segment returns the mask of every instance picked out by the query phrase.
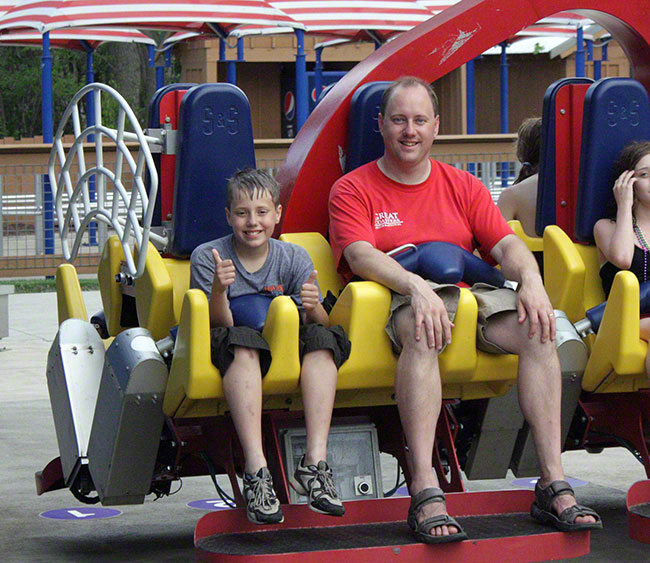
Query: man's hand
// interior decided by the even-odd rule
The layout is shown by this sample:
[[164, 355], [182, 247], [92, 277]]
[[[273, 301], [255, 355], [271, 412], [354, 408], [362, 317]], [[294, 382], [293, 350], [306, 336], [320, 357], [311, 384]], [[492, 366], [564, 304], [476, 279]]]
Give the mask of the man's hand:
[[412, 307], [415, 319], [415, 340], [420, 342], [424, 329], [428, 347], [440, 351], [443, 346], [443, 342], [451, 343], [451, 330], [454, 325], [450, 320], [442, 299], [435, 293], [424, 279], [413, 273], [413, 290], [409, 292]]
[[521, 284], [517, 297], [518, 323], [523, 324], [527, 318], [529, 322], [528, 335], [531, 340], [537, 333], [539, 328], [541, 342], [545, 342], [550, 338], [551, 342], [555, 340], [556, 332], [556, 321], [552, 306], [541, 282], [533, 281]]
[[225, 292], [228, 286], [235, 282], [235, 268], [232, 260], [222, 260], [217, 250], [212, 248], [212, 253], [215, 264], [215, 269], [213, 281], [212, 292], [221, 293]]
[[315, 269], [302, 286], [300, 295], [303, 307], [308, 312], [313, 310], [320, 304], [318, 287], [315, 283], [317, 276], [317, 272]]

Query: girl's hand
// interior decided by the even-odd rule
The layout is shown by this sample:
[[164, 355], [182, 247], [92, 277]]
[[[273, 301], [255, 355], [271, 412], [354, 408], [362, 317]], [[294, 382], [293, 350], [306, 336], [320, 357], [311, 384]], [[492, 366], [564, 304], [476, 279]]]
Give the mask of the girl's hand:
[[622, 173], [617, 179], [614, 186], [613, 191], [616, 201], [618, 209], [627, 208], [631, 209], [634, 202], [634, 184], [636, 180], [634, 177], [635, 172], [633, 170], [629, 170]]

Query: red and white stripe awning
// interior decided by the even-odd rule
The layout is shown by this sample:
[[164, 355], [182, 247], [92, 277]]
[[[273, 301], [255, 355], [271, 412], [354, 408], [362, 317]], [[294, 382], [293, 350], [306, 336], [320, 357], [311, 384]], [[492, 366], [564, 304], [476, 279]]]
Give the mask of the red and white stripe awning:
[[308, 32], [314, 33], [321, 32], [327, 33], [347, 30], [355, 33], [363, 29], [405, 31], [424, 21], [430, 19], [432, 13], [415, 0], [330, 0], [326, 1], [310, 0], [269, 0], [269, 3], [289, 16], [294, 20], [303, 24]]
[[[96, 27], [92, 28], [73, 28], [50, 31], [50, 45], [54, 47], [84, 50], [83, 42], [87, 42], [94, 49], [104, 42], [141, 43], [155, 46], [157, 42], [135, 29], [121, 28], [105, 28]], [[31, 45], [42, 46], [42, 34], [35, 30], [14, 30], [0, 36], [0, 45], [7, 46], [27, 46]]]
[[[373, 40], [383, 42], [397, 34], [408, 30], [432, 17], [432, 13], [416, 0], [330, 0], [326, 1], [306, 0], [268, 0], [271, 4], [304, 26], [305, 31], [310, 34], [343, 38], [353, 41], [369, 41]], [[284, 33], [294, 31], [287, 28], [272, 28], [257, 25], [253, 26], [242, 26], [233, 31], [232, 35], [238, 37], [249, 35]]]
[[125, 26], [141, 28], [173, 30], [214, 31], [211, 25], [217, 25], [225, 35], [238, 25], [249, 24], [272, 26], [282, 25], [292, 27], [302, 27], [265, 0], [229, 0], [221, 1], [195, 0], [184, 2], [173, 0], [149, 1], [143, 0], [26, 0], [16, 4], [0, 17], [0, 29], [27, 28], [35, 29], [42, 33], [62, 28], [98, 26]]

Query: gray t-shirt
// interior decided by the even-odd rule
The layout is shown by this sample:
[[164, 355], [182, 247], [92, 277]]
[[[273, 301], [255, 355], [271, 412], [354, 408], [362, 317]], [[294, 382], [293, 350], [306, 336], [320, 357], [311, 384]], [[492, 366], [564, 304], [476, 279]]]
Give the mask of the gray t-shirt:
[[[269, 239], [270, 248], [268, 256], [264, 264], [258, 271], [251, 273], [246, 270], [236, 255], [233, 244], [233, 234], [199, 245], [191, 254], [190, 287], [203, 290], [210, 299], [215, 267], [211, 249], [216, 248], [223, 260], [231, 259], [235, 267], [236, 274], [234, 283], [227, 288], [227, 295], [229, 299], [244, 295], [257, 294], [273, 296], [290, 295], [299, 307], [301, 306], [300, 294], [301, 288], [315, 268], [307, 252], [300, 246], [275, 239]], [[322, 299], [319, 287], [319, 297]]]

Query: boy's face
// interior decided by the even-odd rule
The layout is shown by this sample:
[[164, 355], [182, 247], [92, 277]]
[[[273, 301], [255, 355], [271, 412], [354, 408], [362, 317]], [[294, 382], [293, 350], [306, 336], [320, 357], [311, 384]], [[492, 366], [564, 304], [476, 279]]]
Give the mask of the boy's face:
[[226, 208], [226, 218], [233, 231], [235, 242], [241, 248], [246, 247], [252, 249], [266, 245], [281, 217], [282, 205], [275, 206], [273, 200], [268, 192], [259, 193], [251, 199], [245, 191], [239, 191], [232, 202], [230, 209]]

